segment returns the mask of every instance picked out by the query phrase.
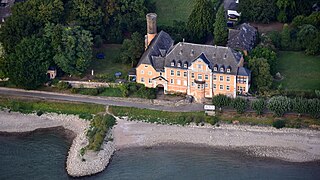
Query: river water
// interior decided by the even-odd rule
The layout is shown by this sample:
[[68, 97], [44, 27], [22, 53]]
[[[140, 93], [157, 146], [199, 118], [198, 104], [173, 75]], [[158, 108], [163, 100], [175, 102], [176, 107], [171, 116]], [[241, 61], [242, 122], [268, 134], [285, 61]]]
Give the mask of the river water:
[[[141, 148], [127, 149], [119, 151], [115, 154], [111, 163], [106, 170], [99, 174], [81, 179], [126, 179], [130, 180], [135, 179], [139, 180], [148, 179], [179, 179], [183, 180], [188, 179], [225, 179], [230, 180], [235, 179], [282, 179], [299, 179], [303, 180], [314, 179], [319, 179], [320, 175], [320, 163], [290, 163], [272, 159], [254, 158], [247, 156], [240, 152], [217, 149], [191, 147], [183, 146], [168, 146], [166, 147], [158, 147], [150, 149]], [[58, 179], [73, 179], [67, 176], [65, 169], [65, 162], [70, 142], [66, 141], [63, 136], [51, 133], [35, 133], [26, 137], [0, 137], [0, 179]]]

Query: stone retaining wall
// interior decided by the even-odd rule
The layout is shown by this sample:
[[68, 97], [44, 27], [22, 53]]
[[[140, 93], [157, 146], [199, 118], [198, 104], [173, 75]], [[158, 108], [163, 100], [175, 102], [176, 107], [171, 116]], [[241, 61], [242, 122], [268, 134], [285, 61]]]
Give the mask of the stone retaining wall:
[[114, 83], [110, 83], [96, 82], [79, 81], [61, 81], [64, 82], [68, 82], [72, 87], [77, 88], [82, 88], [80, 87], [86, 88], [90, 88], [105, 87], [115, 86], [119, 84]]

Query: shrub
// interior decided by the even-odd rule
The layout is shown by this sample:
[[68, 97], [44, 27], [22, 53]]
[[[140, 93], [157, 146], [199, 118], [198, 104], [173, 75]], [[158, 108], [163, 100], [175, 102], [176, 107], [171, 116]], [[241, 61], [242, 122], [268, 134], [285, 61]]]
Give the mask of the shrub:
[[71, 87], [69, 83], [67, 82], [61, 81], [56, 84], [58, 85], [56, 85], [59, 90], [65, 90], [70, 88]]
[[272, 126], [278, 129], [285, 127], [286, 123], [286, 121], [284, 120], [277, 120], [273, 122]]
[[38, 110], [36, 114], [38, 115], [36, 116], [41, 116], [43, 113], [44, 112], [40, 110], [39, 111]]
[[90, 120], [93, 118], [92, 114], [84, 113], [80, 114], [79, 113], [79, 118], [83, 119]]
[[75, 94], [79, 93], [79, 89], [77, 88], [71, 88], [70, 92], [73, 94]]
[[104, 115], [106, 116], [98, 115], [97, 116], [96, 115], [92, 121], [91, 119], [90, 128], [87, 132], [87, 136], [89, 137], [89, 143], [87, 147], [88, 149], [96, 151], [100, 150], [100, 148], [103, 142], [107, 132], [109, 128], [112, 128], [116, 122], [114, 117], [110, 115]]
[[314, 118], [320, 118], [320, 99], [309, 99], [308, 102], [308, 112], [307, 110], [308, 114], [309, 114]]
[[269, 99], [267, 106], [269, 110], [274, 112], [276, 116], [282, 117], [284, 114], [285, 113], [291, 110], [291, 105], [292, 105], [291, 101], [292, 100], [287, 97], [281, 96], [277, 96]]
[[264, 109], [266, 105], [265, 101], [263, 100], [265, 99], [257, 99], [259, 100], [255, 100], [251, 102], [251, 108], [256, 111], [257, 114], [260, 115], [262, 114]]
[[213, 117], [207, 116], [205, 119], [207, 123], [210, 123], [208, 124], [214, 125], [218, 123], [219, 122], [219, 118], [216, 116], [211, 116]]
[[239, 97], [235, 97], [237, 98], [233, 99], [231, 103], [232, 107], [236, 109], [238, 111], [236, 112], [240, 114], [244, 113], [248, 105], [248, 104], [247, 100], [244, 99]]
[[212, 99], [213, 105], [217, 106], [217, 107], [221, 108], [225, 106], [229, 106], [231, 102], [231, 98], [230, 98], [225, 95], [220, 94], [218, 95], [213, 97]]
[[307, 113], [308, 109], [308, 100], [300, 97], [301, 98], [296, 98], [292, 100], [292, 109], [294, 112], [301, 113]]

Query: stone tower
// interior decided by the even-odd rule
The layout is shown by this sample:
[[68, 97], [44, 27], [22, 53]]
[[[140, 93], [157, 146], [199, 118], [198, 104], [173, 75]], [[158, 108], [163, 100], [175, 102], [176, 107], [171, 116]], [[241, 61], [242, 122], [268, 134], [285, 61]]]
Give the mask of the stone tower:
[[153, 39], [157, 34], [157, 14], [153, 13], [149, 13], [146, 15], [147, 25], [147, 35], [145, 37], [145, 48], [146, 50]]

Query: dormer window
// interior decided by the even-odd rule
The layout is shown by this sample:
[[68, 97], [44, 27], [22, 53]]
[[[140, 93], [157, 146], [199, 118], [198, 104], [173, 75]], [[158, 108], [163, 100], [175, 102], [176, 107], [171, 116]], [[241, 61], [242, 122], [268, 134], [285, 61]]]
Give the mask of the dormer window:
[[173, 60], [171, 63], [171, 66], [175, 66], [175, 62]]
[[227, 73], [230, 73], [231, 69], [229, 67], [227, 70]]
[[186, 63], [184, 63], [184, 68], [187, 68], [188, 66], [188, 64]]
[[181, 67], [181, 62], [178, 62], [177, 65], [177, 67]]
[[217, 71], [217, 67], [214, 67], [214, 71]]
[[220, 69], [220, 72], [224, 72], [224, 68], [222, 66]]

